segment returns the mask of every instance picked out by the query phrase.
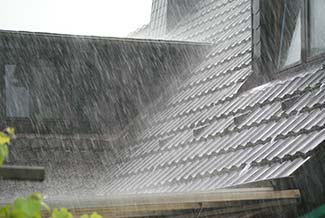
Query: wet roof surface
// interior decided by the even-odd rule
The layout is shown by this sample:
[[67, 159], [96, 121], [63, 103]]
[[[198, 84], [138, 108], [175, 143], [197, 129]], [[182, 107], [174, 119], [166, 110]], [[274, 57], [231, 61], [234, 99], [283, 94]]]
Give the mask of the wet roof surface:
[[[305, 74], [299, 75], [286, 81], [275, 82], [263, 88], [250, 93], [245, 93], [231, 99], [221, 102], [213, 98], [205, 102], [213, 106], [203, 109], [199, 109], [204, 103], [196, 104], [186, 107], [187, 113], [183, 115], [168, 112], [168, 108], [162, 112], [151, 128], [144, 132], [137, 145], [138, 149], [132, 154], [129, 161], [121, 165], [120, 169], [115, 172], [114, 179], [109, 181], [111, 185], [103, 191], [110, 192], [128, 191], [143, 192], [172, 192], [212, 190], [263, 180], [289, 176], [309, 158], [310, 154], [324, 139], [324, 126], [325, 122], [324, 113], [325, 94], [324, 83], [324, 71], [315, 69]], [[282, 109], [283, 102], [296, 97], [290, 108]], [[182, 107], [181, 103], [174, 106], [175, 110]]]

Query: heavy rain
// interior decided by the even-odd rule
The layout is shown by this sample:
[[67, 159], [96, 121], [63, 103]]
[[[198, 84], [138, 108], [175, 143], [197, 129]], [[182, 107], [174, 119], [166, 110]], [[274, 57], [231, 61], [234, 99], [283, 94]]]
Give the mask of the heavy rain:
[[[82, 1], [80, 5], [69, 3], [61, 5], [45, 0], [52, 8], [35, 1], [30, 5], [35, 11], [27, 16], [22, 11], [26, 4], [15, 1], [0, 0], [0, 6], [5, 13], [0, 17], [0, 183], [0, 218], [79, 218], [191, 217], [248, 217], [289, 217], [318, 218], [325, 217], [325, 25], [325, 1], [319, 0], [139, 0], [107, 1], [97, 0], [93, 2]], [[57, 26], [54, 21], [57, 8], [63, 7]], [[44, 26], [35, 27], [34, 19], [43, 19]], [[106, 26], [103, 16], [113, 14]], [[68, 24], [79, 19], [78, 23], [69, 29]], [[113, 7], [105, 13], [104, 6]]]

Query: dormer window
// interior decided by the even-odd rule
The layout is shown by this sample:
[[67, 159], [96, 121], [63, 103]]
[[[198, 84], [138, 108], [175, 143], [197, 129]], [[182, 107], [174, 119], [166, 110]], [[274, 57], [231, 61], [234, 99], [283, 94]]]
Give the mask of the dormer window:
[[321, 0], [278, 0], [274, 1], [266, 0], [255, 0], [253, 9], [254, 51], [254, 55], [255, 65], [258, 72], [268, 72], [271, 76], [278, 72], [282, 72], [292, 68], [301, 66], [308, 62], [317, 58], [325, 59], [325, 16], [324, 12], [325, 8], [325, 1]]
[[293, 64], [300, 62], [301, 58], [301, 46], [302, 38], [301, 36], [302, 32], [301, 30], [302, 22], [301, 18], [302, 14], [302, 0], [292, 0], [290, 1], [284, 1], [281, 8], [282, 10], [280, 22], [279, 27], [281, 28], [278, 36], [279, 40], [279, 48], [278, 53], [277, 68], [280, 69]]
[[325, 9], [325, 1], [323, 0], [311, 0], [309, 5], [310, 17], [309, 21], [310, 27], [310, 55], [314, 56], [319, 55], [325, 52], [325, 13], [324, 15]]

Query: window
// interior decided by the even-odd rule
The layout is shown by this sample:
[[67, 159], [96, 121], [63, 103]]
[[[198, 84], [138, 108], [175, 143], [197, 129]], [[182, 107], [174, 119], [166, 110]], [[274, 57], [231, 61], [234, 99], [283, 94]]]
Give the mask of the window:
[[13, 65], [5, 65], [5, 84], [6, 106], [6, 116], [9, 117], [21, 117], [29, 117], [30, 115], [30, 93], [28, 89], [24, 83], [19, 79], [19, 74], [22, 72], [19, 72], [23, 69], [19, 67], [21, 65], [15, 65], [11, 64]]
[[39, 60], [37, 62], [33, 61], [23, 63], [9, 64], [3, 64], [3, 76], [5, 87], [4, 91], [5, 99], [5, 118], [10, 125], [17, 126], [18, 132], [29, 132], [33, 128], [39, 129], [46, 126], [54, 125], [60, 120], [67, 120], [63, 114], [64, 108], [66, 105], [61, 95], [60, 95], [63, 85], [62, 80], [59, 79], [54, 67], [49, 61]]
[[309, 20], [310, 26], [310, 55], [314, 56], [325, 52], [325, 14], [324, 16], [325, 8], [325, 1], [323, 0], [310, 0], [310, 17], [309, 15], [310, 22]]
[[255, 11], [253, 16], [254, 40], [254, 58], [260, 62], [256, 65], [259, 71], [273, 73], [285, 71], [291, 68], [305, 64], [316, 56], [322, 56], [325, 52], [325, 1], [321, 0], [279, 0], [275, 1], [263, 0], [256, 0], [253, 7]]
[[4, 77], [5, 83], [6, 107], [6, 116], [9, 118], [31, 118], [33, 117], [39, 119], [59, 118], [60, 112], [59, 103], [60, 96], [58, 96], [60, 85], [58, 78], [53, 70], [54, 68], [50, 66], [50, 63], [40, 60], [37, 66], [28, 66], [28, 64], [8, 64], [4, 65], [5, 69], [5, 73]]
[[279, 70], [284, 67], [289, 66], [298, 62], [301, 60], [301, 41], [302, 43], [301, 34], [301, 30], [302, 0], [288, 0], [283, 3], [282, 7], [283, 11], [281, 14], [280, 25], [280, 34], [279, 39], [280, 39], [279, 43], [278, 64], [277, 66]]

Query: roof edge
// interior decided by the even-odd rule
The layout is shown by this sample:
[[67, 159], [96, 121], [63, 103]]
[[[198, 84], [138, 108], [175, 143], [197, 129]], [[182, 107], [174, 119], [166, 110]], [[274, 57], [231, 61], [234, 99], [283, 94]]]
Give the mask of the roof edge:
[[[142, 207], [146, 207], [161, 205], [193, 204], [202, 203], [200, 204], [218, 203], [259, 200], [269, 200], [292, 199], [300, 199], [300, 191], [296, 189], [284, 190], [274, 190], [269, 187], [259, 188], [247, 188], [227, 189], [223, 189], [207, 192], [172, 193], [140, 194], [121, 195], [101, 196], [89, 198], [86, 199], [79, 196], [68, 199], [63, 198], [49, 199], [46, 202], [52, 207], [60, 207], [64, 206], [71, 209], [84, 208], [119, 208], [128, 207], [136, 205], [136, 208]], [[1, 202], [0, 205], [1, 205], [7, 202]]]
[[161, 44], [172, 44], [187, 45], [210, 46], [213, 44], [207, 42], [185, 41], [172, 40], [156, 39], [137, 38], [125, 37], [117, 37], [86, 35], [63, 34], [58, 33], [40, 32], [21, 31], [11, 30], [0, 30], [0, 34], [11, 34], [25, 36], [47, 37], [58, 38], [76, 39], [87, 40], [92, 40], [96, 41], [101, 40], [117, 41], [130, 42], [146, 43]]

